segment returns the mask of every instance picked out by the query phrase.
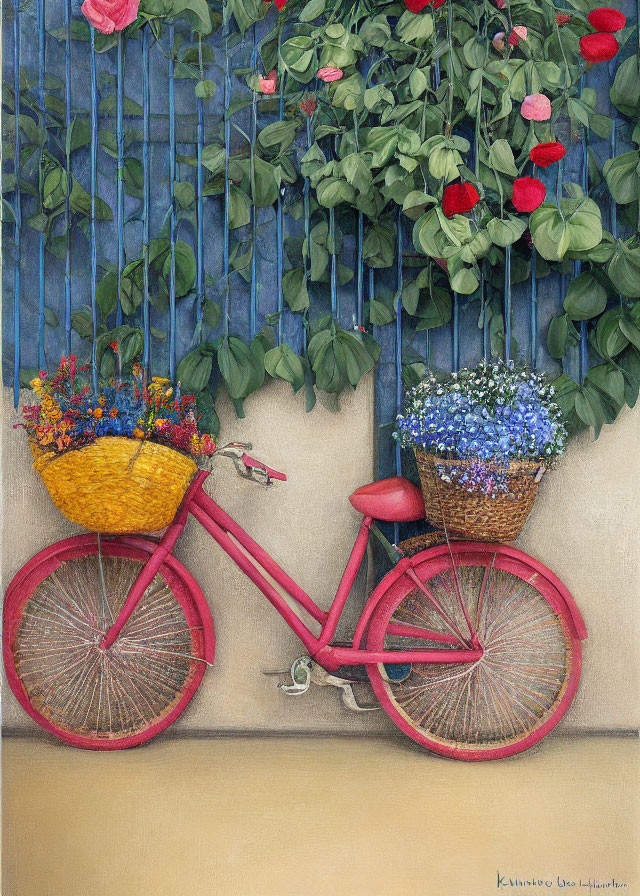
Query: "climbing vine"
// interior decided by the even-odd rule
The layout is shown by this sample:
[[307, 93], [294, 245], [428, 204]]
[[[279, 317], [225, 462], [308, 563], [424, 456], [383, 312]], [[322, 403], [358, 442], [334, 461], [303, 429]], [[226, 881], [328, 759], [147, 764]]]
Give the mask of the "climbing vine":
[[[588, 0], [571, 0], [570, 9], [546, 0], [463, 4], [447, 0], [308, 0], [229, 0], [224, 4], [186, 0], [131, 0], [125, 35], [130, 46], [146, 28], [161, 52], [171, 56], [176, 77], [190, 79], [204, 110], [221, 89], [225, 94], [224, 113], [208, 121], [207, 139], [198, 156], [178, 155], [172, 202], [175, 220], [197, 229], [197, 189], [181, 172], [203, 166], [202, 197], [221, 204], [226, 238], [222, 270], [208, 270], [199, 289], [195, 249], [183, 239], [171, 244], [168, 221], [121, 269], [102, 267], [96, 291], [99, 320], [97, 358], [102, 375], [111, 376], [117, 359], [109, 346], [118, 343], [121, 364], [133, 364], [143, 353], [142, 316], [145, 293], [158, 311], [167, 312], [172, 289], [178, 302], [194, 300], [194, 342], [176, 368], [183, 389], [199, 394], [205, 428], [215, 431], [214, 398], [222, 381], [241, 414], [243, 400], [272, 376], [305, 390], [312, 407], [315, 388], [337, 394], [373, 368], [381, 351], [372, 329], [393, 324], [402, 313], [405, 346], [414, 334], [450, 324], [456, 299], [475, 303], [489, 353], [536, 363], [511, 335], [511, 288], [559, 276], [564, 284], [562, 314], [552, 317], [547, 334], [548, 352], [566, 367], [554, 383], [569, 424], [599, 428], [637, 399], [640, 382], [640, 85], [636, 29], [616, 10], [598, 9]], [[77, 113], [67, 128], [62, 82], [48, 75], [44, 113], [38, 100], [35, 76], [21, 72], [19, 109], [11, 84], [4, 87], [6, 138], [18, 126], [22, 145], [18, 175], [23, 192], [37, 199], [38, 208], [24, 223], [43, 234], [49, 254], [63, 258], [66, 236], [61, 227], [66, 206], [71, 208], [71, 226], [88, 233], [91, 217], [90, 193], [70, 163], [91, 141], [90, 113]], [[249, 343], [230, 331], [235, 285], [241, 278], [254, 285], [258, 212], [273, 207], [278, 217], [280, 307]], [[101, 33], [94, 33], [97, 53], [112, 53], [119, 38], [113, 0], [92, 0], [84, 13]], [[129, 197], [144, 198], [139, 132], [132, 128], [124, 134], [123, 186]], [[601, 109], [587, 80], [590, 69], [617, 56], [624, 55], [610, 84], [610, 109]], [[340, 322], [339, 293], [348, 284], [357, 291], [360, 311], [351, 328]], [[277, 337], [284, 312], [300, 316], [305, 338], [296, 347]], [[112, 75], [100, 81], [100, 115], [115, 113], [118, 99]], [[412, 385], [428, 364], [408, 348], [403, 359], [404, 385]], [[76, 310], [71, 323], [81, 338], [94, 339], [92, 311]], [[263, 19], [256, 51], [248, 67], [237, 49]], [[98, 132], [100, 152], [118, 158], [117, 135], [106, 127]], [[83, 18], [72, 20], [72, 39], [89, 41], [90, 24]], [[96, 220], [111, 220], [114, 211], [98, 196], [94, 210]], [[124, 96], [125, 115], [141, 116], [141, 106]], [[579, 345], [583, 362], [573, 376], [569, 360]], [[15, 190], [15, 172], [4, 174], [4, 195]], [[4, 201], [4, 221], [12, 223], [14, 209]], [[247, 110], [252, 124], [247, 132], [238, 121]], [[578, 174], [567, 162], [578, 157]]]

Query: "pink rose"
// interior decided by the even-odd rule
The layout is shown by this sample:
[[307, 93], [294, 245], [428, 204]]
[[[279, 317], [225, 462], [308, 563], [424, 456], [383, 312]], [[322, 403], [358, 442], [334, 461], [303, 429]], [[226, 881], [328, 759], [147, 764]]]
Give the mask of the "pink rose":
[[528, 120], [539, 121], [547, 121], [551, 116], [551, 104], [549, 98], [542, 94], [533, 94], [525, 96], [521, 106], [521, 113], [524, 118]]
[[496, 4], [497, 8], [502, 10], [502, 9], [506, 8], [506, 0], [496, 0]]
[[505, 31], [500, 31], [495, 34], [492, 40], [492, 44], [495, 49], [499, 52], [503, 52], [505, 48]]
[[277, 86], [277, 72], [274, 68], [269, 74], [264, 77], [259, 76], [258, 80], [260, 89], [263, 94], [274, 94]]
[[527, 28], [524, 26], [514, 26], [514, 27], [508, 39], [509, 44], [513, 46], [517, 46], [521, 40], [527, 40]]
[[343, 77], [343, 72], [341, 69], [334, 67], [323, 67], [318, 70], [317, 77], [324, 82], [327, 83], [333, 82], [339, 80]]
[[121, 31], [136, 20], [138, 14], [139, 0], [85, 0], [81, 7], [81, 11], [89, 22], [95, 29], [104, 34], [109, 34], [115, 31]]

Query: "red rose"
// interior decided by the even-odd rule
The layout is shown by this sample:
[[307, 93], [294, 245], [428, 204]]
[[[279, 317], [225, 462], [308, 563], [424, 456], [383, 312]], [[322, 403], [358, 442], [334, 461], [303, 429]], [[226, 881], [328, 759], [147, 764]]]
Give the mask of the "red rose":
[[442, 208], [444, 213], [447, 218], [451, 218], [454, 214], [462, 214], [469, 211], [476, 205], [479, 200], [479, 195], [475, 187], [471, 184], [466, 182], [459, 184], [452, 184], [445, 187], [442, 202]]
[[580, 39], [580, 52], [582, 56], [587, 62], [596, 63], [612, 59], [617, 53], [619, 49], [619, 45], [613, 34], [606, 32], [605, 33], [597, 32], [585, 36]]
[[613, 8], [598, 8], [589, 13], [587, 17], [590, 23], [596, 31], [603, 32], [615, 32], [621, 30], [626, 25], [626, 16], [621, 12]]
[[420, 13], [427, 5], [432, 5], [433, 9], [439, 9], [447, 0], [404, 0], [406, 8], [411, 12], [415, 14]]
[[556, 13], [556, 21], [559, 26], [567, 25], [571, 20], [570, 15], [563, 13]]
[[530, 177], [523, 177], [515, 180], [513, 185], [512, 202], [517, 211], [527, 213], [531, 212], [538, 208], [544, 200], [546, 195], [546, 187], [539, 179]]
[[287, 2], [287, 0], [275, 0], [275, 5], [278, 10], [282, 10], [285, 6]]
[[545, 168], [558, 161], [566, 155], [566, 149], [561, 142], [556, 141], [552, 142], [540, 143], [533, 147], [529, 154], [530, 159], [534, 164]]

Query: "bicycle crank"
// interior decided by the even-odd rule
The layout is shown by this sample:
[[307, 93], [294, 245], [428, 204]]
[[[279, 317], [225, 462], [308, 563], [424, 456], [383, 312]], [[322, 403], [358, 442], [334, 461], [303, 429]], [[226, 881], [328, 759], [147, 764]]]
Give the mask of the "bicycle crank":
[[353, 681], [335, 676], [316, 663], [307, 654], [295, 659], [290, 668], [291, 684], [278, 683], [278, 687], [288, 696], [297, 696], [306, 693], [312, 683], [321, 686], [330, 686], [340, 688], [343, 705], [348, 709], [355, 712], [366, 712], [380, 709], [380, 706], [363, 706], [358, 703], [353, 690]]

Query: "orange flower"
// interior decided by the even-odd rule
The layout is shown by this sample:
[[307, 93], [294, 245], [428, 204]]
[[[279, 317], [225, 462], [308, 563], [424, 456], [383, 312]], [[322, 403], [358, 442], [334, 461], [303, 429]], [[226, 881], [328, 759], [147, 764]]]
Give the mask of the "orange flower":
[[137, 427], [133, 429], [133, 436], [138, 439], [142, 439], [146, 436], [145, 435], [144, 431]]
[[93, 416], [97, 419], [98, 419], [102, 418], [103, 414], [103, 412], [102, 408], [96, 408], [93, 412]]
[[118, 409], [114, 407], [110, 409], [109, 413], [111, 417], [112, 418], [113, 418], [117, 417], [118, 413]]
[[103, 396], [101, 396], [98, 400], [100, 406], [104, 407], [106, 404], [107, 399]]

